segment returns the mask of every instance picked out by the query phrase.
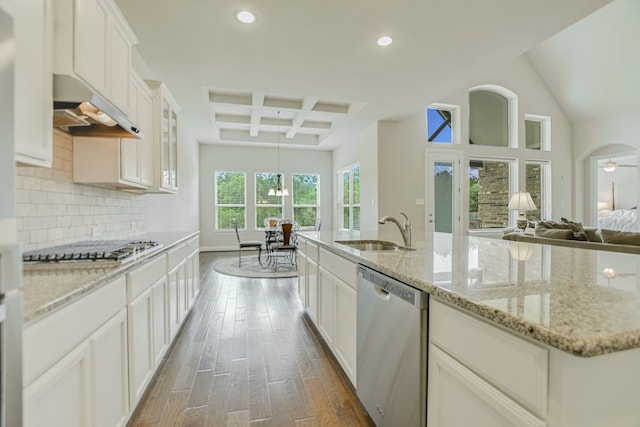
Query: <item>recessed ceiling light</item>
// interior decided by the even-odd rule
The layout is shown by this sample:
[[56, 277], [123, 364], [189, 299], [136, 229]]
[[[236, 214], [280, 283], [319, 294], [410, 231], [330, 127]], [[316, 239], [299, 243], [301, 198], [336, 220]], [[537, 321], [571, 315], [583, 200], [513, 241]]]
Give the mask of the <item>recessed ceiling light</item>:
[[378, 46], [385, 47], [391, 45], [393, 42], [393, 38], [390, 36], [381, 36], [376, 42]]
[[239, 21], [243, 23], [248, 24], [255, 22], [255, 15], [249, 11], [239, 11], [236, 16]]

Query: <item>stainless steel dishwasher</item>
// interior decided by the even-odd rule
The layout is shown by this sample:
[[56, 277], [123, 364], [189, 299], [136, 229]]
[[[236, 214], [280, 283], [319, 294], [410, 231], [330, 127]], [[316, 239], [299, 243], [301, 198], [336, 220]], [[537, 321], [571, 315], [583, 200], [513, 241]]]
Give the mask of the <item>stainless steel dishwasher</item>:
[[357, 286], [357, 362], [356, 391], [359, 398], [372, 419], [378, 427], [422, 427], [426, 426], [427, 358], [427, 294], [423, 292], [367, 267], [359, 265], [358, 269]]

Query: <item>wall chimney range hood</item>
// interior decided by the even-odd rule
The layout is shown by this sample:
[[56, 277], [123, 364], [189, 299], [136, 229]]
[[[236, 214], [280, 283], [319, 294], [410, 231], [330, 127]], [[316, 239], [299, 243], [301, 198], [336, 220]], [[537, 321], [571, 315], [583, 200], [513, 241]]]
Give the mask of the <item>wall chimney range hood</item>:
[[103, 98], [95, 93], [79, 80], [69, 76], [54, 74], [53, 85], [54, 112], [53, 119], [53, 127], [62, 129], [74, 136], [87, 136], [144, 139], [144, 133], [122, 113]]

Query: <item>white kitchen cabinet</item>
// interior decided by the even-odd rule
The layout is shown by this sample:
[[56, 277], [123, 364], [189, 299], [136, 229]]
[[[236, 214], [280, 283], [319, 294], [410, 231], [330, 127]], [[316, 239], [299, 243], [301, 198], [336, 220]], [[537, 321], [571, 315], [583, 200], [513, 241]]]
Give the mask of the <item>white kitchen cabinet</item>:
[[124, 308], [125, 298], [125, 281], [122, 277], [93, 292], [80, 301], [76, 302], [25, 328], [24, 337], [24, 425], [29, 427], [50, 426], [80, 426], [95, 425], [123, 426], [129, 414], [126, 312]]
[[90, 340], [91, 348], [91, 357], [92, 377], [94, 386], [93, 391], [94, 407], [93, 414], [95, 427], [120, 427], [126, 424], [130, 409], [128, 387], [129, 383], [128, 370], [127, 323], [126, 312], [124, 309], [93, 335]]
[[356, 373], [356, 349], [357, 345], [356, 326], [357, 314], [356, 309], [357, 305], [356, 282], [356, 265], [349, 261], [320, 247], [318, 318], [318, 328], [351, 381], [355, 385]]
[[323, 337], [329, 346], [332, 347], [333, 343], [334, 327], [334, 310], [335, 300], [334, 302], [335, 289], [334, 276], [320, 264], [319, 268], [318, 291], [318, 321], [317, 325]]
[[16, 161], [22, 165], [51, 167], [53, 159], [53, 138], [51, 130], [53, 121], [53, 99], [52, 78], [53, 58], [52, 54], [53, 20], [52, 0], [11, 0], [14, 17], [14, 26], [16, 47], [15, 70], [14, 74], [15, 82], [14, 102], [15, 108], [15, 145]]
[[188, 308], [192, 307], [195, 300], [199, 292], [200, 287], [199, 272], [199, 237], [196, 236], [187, 242], [187, 252], [188, 254], [186, 262], [186, 273], [187, 275], [186, 288], [187, 295], [189, 299], [188, 304]]
[[308, 263], [306, 255], [302, 252], [299, 251], [298, 258], [298, 266], [299, 272], [297, 289], [298, 293], [298, 297], [303, 307], [306, 308], [308, 307], [308, 280], [307, 265]]
[[319, 272], [318, 263], [309, 256], [307, 260], [308, 294], [307, 296], [308, 300], [308, 304], [307, 311], [309, 316], [317, 326], [318, 320], [319, 290]]
[[340, 279], [335, 278], [334, 341], [334, 352], [337, 359], [340, 363], [353, 384], [355, 384], [356, 372], [356, 360], [357, 337], [356, 333], [357, 315], [356, 309], [357, 305], [357, 296], [356, 289]]
[[[126, 115], [129, 114], [129, 89], [131, 74], [131, 58], [132, 46], [137, 43], [137, 39], [113, 0], [55, 0], [54, 52], [54, 73], [80, 79]], [[83, 101], [81, 100], [65, 100], [69, 101]]]
[[56, 426], [63, 427], [81, 427], [90, 425], [93, 416], [90, 395], [90, 391], [92, 387], [90, 367], [90, 344], [86, 341], [74, 349], [53, 366], [42, 376], [24, 390], [24, 427], [33, 427]]
[[104, 137], [73, 137], [73, 182], [96, 185], [119, 189], [134, 189], [144, 190], [150, 186], [142, 184], [139, 166], [140, 162], [139, 140]]
[[167, 297], [168, 313], [169, 331], [170, 341], [175, 336], [188, 310], [188, 305], [186, 279], [186, 272], [187, 266], [186, 262], [187, 252], [187, 244], [183, 243], [170, 250], [167, 255], [168, 299]]
[[129, 353], [129, 384], [130, 404], [133, 409], [141, 398], [156, 368], [168, 345], [168, 340], [166, 320], [166, 299], [167, 283], [166, 256], [160, 255], [147, 262], [127, 274], [127, 302]]
[[155, 358], [154, 353], [153, 296], [152, 288], [148, 288], [141, 294], [128, 304], [127, 309], [128, 314], [129, 342], [129, 383], [131, 406], [134, 407], [144, 392], [147, 385], [154, 371]]
[[476, 374], [434, 345], [430, 343], [428, 355], [428, 417], [427, 424], [442, 427], [476, 426], [478, 427], [519, 426], [544, 427], [546, 423], [533, 415]]
[[128, 182], [139, 184], [145, 188], [149, 188], [152, 183], [153, 153], [150, 133], [151, 129], [152, 95], [151, 91], [144, 81], [134, 71], [131, 80], [129, 108], [131, 121], [137, 125], [145, 135], [143, 139], [133, 138], [123, 138], [120, 143], [121, 151], [120, 155], [121, 179]]
[[163, 82], [147, 80], [147, 83], [152, 90], [153, 94], [152, 123], [150, 134], [152, 138], [151, 142], [154, 150], [153, 183], [150, 191], [174, 193], [178, 191], [179, 183], [178, 156], [178, 116], [179, 108], [173, 97]]

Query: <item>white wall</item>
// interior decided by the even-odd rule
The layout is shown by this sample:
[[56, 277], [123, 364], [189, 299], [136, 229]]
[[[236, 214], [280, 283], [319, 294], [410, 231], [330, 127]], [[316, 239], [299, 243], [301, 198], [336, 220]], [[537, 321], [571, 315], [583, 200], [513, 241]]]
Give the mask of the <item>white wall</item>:
[[[247, 207], [254, 207], [250, 202], [255, 195], [254, 184], [255, 172], [277, 172], [276, 148], [259, 147], [239, 147], [201, 144], [199, 149], [200, 213], [200, 243], [203, 250], [237, 249], [237, 241], [234, 231], [215, 231], [214, 184], [216, 171], [230, 171], [247, 172]], [[288, 149], [280, 146], [280, 170], [285, 176], [287, 186], [290, 190], [291, 173], [320, 173], [320, 189], [322, 229], [331, 229], [332, 195], [331, 153], [327, 151], [316, 151], [301, 149]], [[250, 228], [242, 233], [243, 239], [264, 240], [264, 232]], [[292, 217], [291, 197], [285, 197], [285, 216]], [[255, 224], [255, 210], [249, 209], [247, 213], [247, 224]]]
[[[591, 214], [590, 187], [590, 172], [588, 164], [589, 158], [593, 153], [606, 153], [608, 147], [622, 145], [627, 146], [620, 149], [627, 152], [631, 149], [640, 150], [640, 111], [623, 115], [586, 122], [574, 123], [574, 142], [573, 149], [575, 157], [574, 168], [575, 166], [574, 177], [576, 185], [575, 198], [575, 205], [578, 218], [588, 223], [595, 221]], [[640, 186], [636, 186], [639, 192], [638, 199], [640, 201]]]
[[[344, 134], [335, 138], [340, 144], [333, 152], [332, 160], [333, 164], [333, 171], [332, 175], [335, 182], [337, 172], [356, 163], [360, 163], [360, 192], [361, 200], [360, 227], [362, 231], [377, 229], [379, 195], [378, 194], [378, 131], [376, 123], [369, 123], [362, 126], [358, 132]], [[332, 210], [335, 227], [339, 227], [341, 213], [337, 211], [337, 206], [333, 205]], [[332, 189], [336, 190], [335, 184]]]
[[[552, 167], [552, 217], [558, 220], [561, 216], [572, 218], [572, 172], [570, 167], [572, 163], [571, 124], [525, 55], [514, 60], [476, 78], [459, 91], [435, 102], [461, 106], [461, 144], [447, 147], [463, 151], [463, 166], [470, 155], [515, 158], [519, 159], [519, 170], [520, 182], [524, 183], [524, 160], [550, 160]], [[379, 122], [378, 159], [379, 211], [385, 214], [396, 214], [401, 211], [407, 212], [412, 222], [415, 241], [424, 238], [425, 224], [425, 210], [423, 205], [416, 205], [416, 199], [425, 199], [425, 151], [443, 146], [427, 143], [426, 138], [425, 110], [400, 120]], [[512, 149], [473, 146], [463, 142], [468, 141], [468, 88], [485, 84], [492, 84], [505, 87], [518, 95], [518, 136], [520, 148]], [[524, 149], [524, 114], [551, 116], [551, 153]], [[466, 201], [462, 210], [464, 215], [462, 221], [464, 227], [468, 220]]]
[[199, 227], [199, 146], [189, 131], [188, 124], [180, 123], [178, 129], [179, 150], [178, 155], [178, 168], [179, 190], [177, 194], [147, 194], [147, 208], [145, 214], [146, 229], [154, 231], [197, 231]]

